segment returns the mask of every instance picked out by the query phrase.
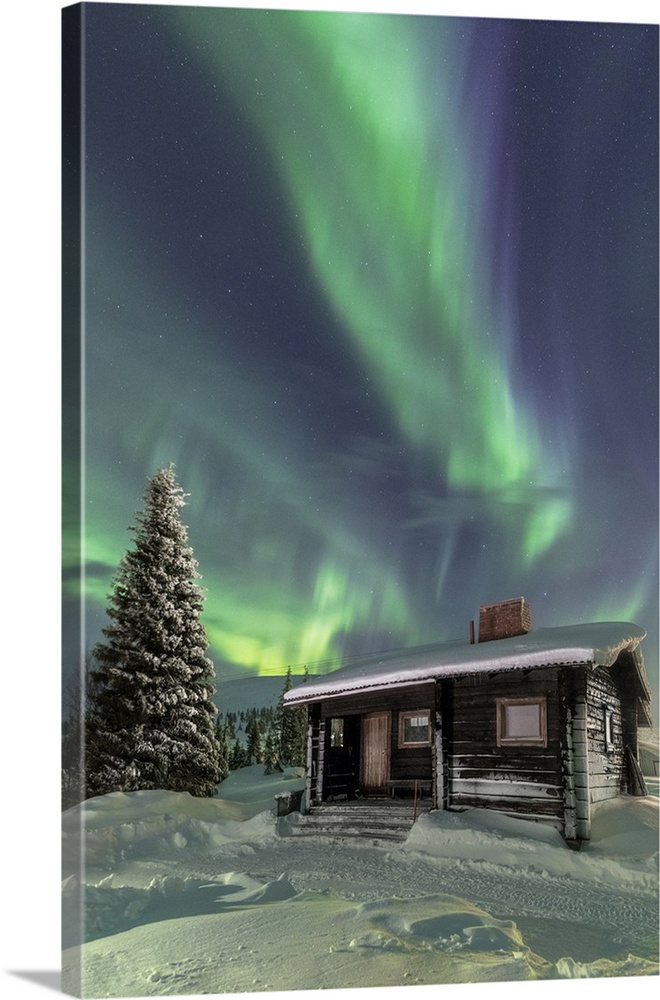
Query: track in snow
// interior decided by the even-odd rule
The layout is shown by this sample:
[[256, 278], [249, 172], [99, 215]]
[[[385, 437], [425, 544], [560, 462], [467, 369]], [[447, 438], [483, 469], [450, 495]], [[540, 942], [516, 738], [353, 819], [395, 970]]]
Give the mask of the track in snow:
[[[394, 897], [411, 898], [439, 893], [452, 895], [471, 901], [496, 917], [516, 920], [524, 916], [587, 924], [607, 932], [625, 948], [638, 944], [641, 938], [658, 933], [658, 898], [641, 894], [637, 885], [626, 891], [597, 882], [550, 875], [527, 868], [517, 868], [476, 861], [407, 858], [404, 852], [336, 844], [303, 843], [284, 840], [255, 845], [255, 851], [247, 856], [242, 852], [231, 858], [253, 877], [265, 882], [274, 880], [284, 873], [297, 890], [329, 890], [343, 898], [363, 902]], [[203, 859], [208, 874], [225, 870], [232, 853], [230, 844], [212, 858]], [[218, 866], [212, 870], [209, 861]]]

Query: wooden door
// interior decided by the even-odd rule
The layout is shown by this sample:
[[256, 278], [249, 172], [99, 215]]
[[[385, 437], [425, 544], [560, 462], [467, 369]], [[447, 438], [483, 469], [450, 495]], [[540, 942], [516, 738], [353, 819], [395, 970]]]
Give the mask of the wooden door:
[[363, 716], [362, 729], [362, 767], [361, 786], [366, 791], [386, 791], [387, 785], [390, 775], [390, 712], [379, 712]]

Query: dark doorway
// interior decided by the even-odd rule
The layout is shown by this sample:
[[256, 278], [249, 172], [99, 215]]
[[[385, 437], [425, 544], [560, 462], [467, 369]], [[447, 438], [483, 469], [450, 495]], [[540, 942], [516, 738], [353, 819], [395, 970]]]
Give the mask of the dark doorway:
[[328, 801], [354, 798], [359, 786], [360, 736], [360, 716], [331, 717], [326, 720], [325, 773], [325, 791], [324, 798]]

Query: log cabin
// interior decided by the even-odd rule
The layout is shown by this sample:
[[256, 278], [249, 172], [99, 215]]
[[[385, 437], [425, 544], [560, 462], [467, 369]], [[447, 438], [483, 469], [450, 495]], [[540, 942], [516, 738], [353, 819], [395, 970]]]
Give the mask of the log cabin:
[[342, 799], [421, 795], [432, 798], [432, 809], [484, 808], [556, 826], [570, 845], [589, 840], [593, 807], [621, 793], [647, 794], [638, 762], [638, 725], [651, 725], [650, 710], [651, 693], [642, 655], [643, 628], [626, 622], [603, 622], [532, 630], [530, 608], [523, 597], [480, 607], [478, 639], [471, 621], [469, 641], [439, 643], [354, 659], [332, 673], [310, 679], [284, 695], [286, 706], [307, 706], [308, 740], [305, 810]]

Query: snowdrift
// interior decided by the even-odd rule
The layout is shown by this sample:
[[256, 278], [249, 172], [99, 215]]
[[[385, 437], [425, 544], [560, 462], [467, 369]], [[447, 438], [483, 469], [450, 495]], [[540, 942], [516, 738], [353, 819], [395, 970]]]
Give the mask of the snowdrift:
[[[170, 792], [117, 793], [94, 799], [64, 814], [64, 989], [89, 996], [133, 996], [382, 986], [657, 976], [658, 882], [658, 799], [622, 798], [603, 805], [596, 814], [593, 841], [579, 852], [569, 850], [554, 829], [480, 810], [422, 815], [404, 844], [388, 847], [367, 841], [360, 844], [278, 837], [274, 795], [303, 786], [301, 771], [265, 776], [261, 765], [236, 772], [219, 787], [219, 797], [205, 800]], [[78, 850], [84, 850], [84, 873], [77, 866]]]

